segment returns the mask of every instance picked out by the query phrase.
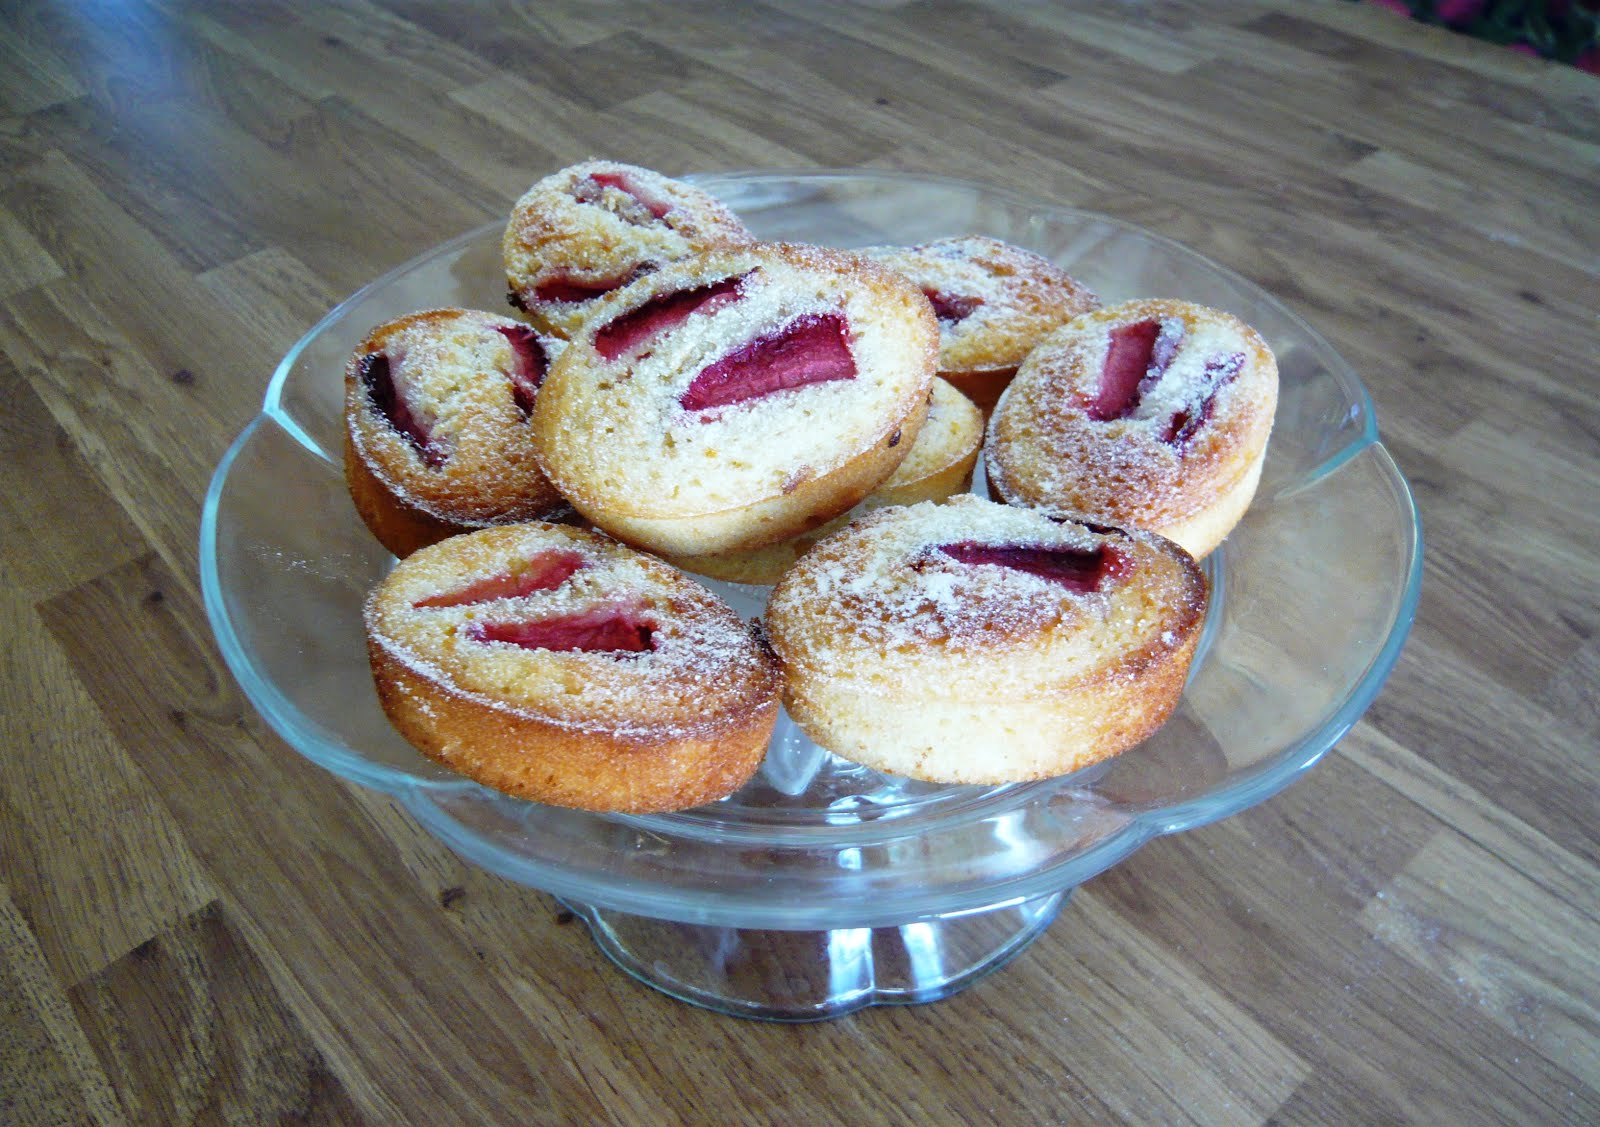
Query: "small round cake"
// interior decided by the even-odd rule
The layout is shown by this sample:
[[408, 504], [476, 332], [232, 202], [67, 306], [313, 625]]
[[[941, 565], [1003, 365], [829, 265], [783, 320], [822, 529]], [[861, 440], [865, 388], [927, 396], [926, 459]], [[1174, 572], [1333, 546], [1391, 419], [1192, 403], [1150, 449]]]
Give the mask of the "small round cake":
[[815, 543], [866, 512], [885, 507], [941, 500], [968, 490], [983, 437], [983, 421], [978, 409], [948, 382], [935, 377], [928, 414], [906, 458], [886, 480], [857, 505], [819, 529], [761, 548], [724, 554], [688, 557], [669, 557], [669, 562], [681, 568], [718, 579], [757, 584], [773, 584]]
[[699, 251], [753, 241], [743, 223], [719, 201], [700, 189], [643, 168], [608, 161], [590, 160], [561, 170], [538, 181], [515, 205], [502, 243], [510, 301], [547, 332], [565, 338], [575, 333], [597, 300], [663, 265]]
[[352, 354], [345, 376], [345, 467], [347, 484], [358, 512], [379, 541], [397, 557], [460, 532], [492, 525], [552, 517], [568, 509], [535, 461], [529, 417], [549, 363], [562, 345], [517, 321], [476, 310], [442, 309], [413, 313], [374, 328]]
[[602, 301], [546, 377], [533, 416], [541, 466], [581, 515], [621, 539], [666, 555], [692, 556], [764, 546], [819, 526], [854, 505], [892, 473], [911, 449], [926, 413], [937, 348], [937, 329], [927, 299], [896, 275], [865, 259], [815, 247], [763, 245], [706, 253], [662, 268]]
[[782, 665], [788, 714], [818, 744], [843, 757], [892, 774], [950, 784], [994, 784], [1064, 775], [1119, 753], [1153, 734], [1177, 705], [1208, 603], [1206, 579], [1186, 552], [1158, 536], [1050, 517], [965, 495], [945, 503], [877, 510], [815, 546], [775, 586], [765, 617], [767, 633]]
[[971, 398], [986, 415], [1037, 342], [1067, 320], [1101, 306], [1095, 294], [1043, 256], [992, 238], [971, 235], [942, 239], [912, 247], [873, 247], [860, 251], [908, 277], [929, 298], [940, 324], [941, 348], [938, 374]]
[[1247, 509], [1259, 480], [1276, 407], [1278, 384], [1276, 360], [1258, 333], [1228, 313], [1176, 300], [1137, 300], [1077, 317], [1039, 343], [1002, 399], [988, 425], [988, 479], [998, 495], [1011, 504], [1081, 513], [1090, 519], [1152, 530], [1175, 541], [1199, 559], [1222, 541]]
[[420, 751], [455, 771], [511, 795], [556, 805], [603, 811], [654, 812], [694, 807], [730, 794], [750, 778], [762, 759], [778, 715], [779, 682], [774, 661], [752, 629], [715, 596], [665, 564], [588, 530], [532, 523], [477, 531], [421, 550], [401, 562], [368, 599], [365, 612], [369, 654], [381, 704], [393, 725]]

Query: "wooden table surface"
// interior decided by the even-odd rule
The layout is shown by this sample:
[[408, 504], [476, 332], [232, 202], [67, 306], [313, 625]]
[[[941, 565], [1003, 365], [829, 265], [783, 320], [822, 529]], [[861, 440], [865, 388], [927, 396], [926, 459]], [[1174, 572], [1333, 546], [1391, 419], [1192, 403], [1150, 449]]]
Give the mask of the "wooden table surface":
[[[189, 0], [17, 0], [0, 13], [0, 1122], [446, 1123], [1600, 1122], [1600, 383], [1595, 362], [1600, 263], [1600, 80], [1360, 5], [1269, 0], [992, 5], [970, 2], [449, 5], [418, 0], [222, 5]], [[1384, 439], [1416, 492], [1427, 536], [1426, 579], [1415, 629], [1385, 691], [1341, 745], [1281, 796], [1209, 828], [1158, 840], [1085, 886], [1045, 936], [1013, 964], [948, 1000], [797, 1027], [738, 1021], [679, 1003], [622, 977], [551, 898], [462, 863], [394, 804], [303, 761], [255, 715], [222, 663], [199, 602], [196, 551], [202, 496], [223, 449], [254, 414], [276, 359], [342, 295], [445, 238], [499, 217], [536, 177], [593, 153], [676, 172], [737, 167], [867, 166], [970, 177], [1129, 219], [1202, 250], [1280, 296], [1354, 363], [1374, 396]]]

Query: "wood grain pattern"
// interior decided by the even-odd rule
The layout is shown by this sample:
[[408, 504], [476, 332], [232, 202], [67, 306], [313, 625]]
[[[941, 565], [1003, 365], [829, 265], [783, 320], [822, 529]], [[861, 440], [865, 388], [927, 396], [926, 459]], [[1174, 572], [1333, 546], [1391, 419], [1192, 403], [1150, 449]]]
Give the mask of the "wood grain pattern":
[[[17, 1124], [230, 1122], [429, 1123], [1576, 1123], [1600, 1121], [1600, 479], [1600, 80], [1337, 0], [694, 2], [453, 5], [416, 0], [210, 5], [191, 0], [27, 0], [0, 8], [0, 962], [0, 1121]], [[963, 176], [1118, 215], [1192, 245], [1273, 291], [1333, 342], [1372, 390], [1386, 442], [1415, 488], [1428, 542], [1417, 628], [1385, 692], [1339, 747], [1292, 789], [1240, 817], [1151, 845], [1084, 887], [1044, 937], [1007, 969], [934, 1006], [875, 1010], [817, 1028], [744, 1023], [690, 1008], [623, 978], [553, 899], [466, 865], [388, 798], [354, 789], [297, 757], [251, 711], [220, 660], [199, 602], [195, 543], [207, 479], [285, 350], [342, 295], [445, 238], [501, 216], [534, 178], [592, 153], [662, 168], [865, 166]]]

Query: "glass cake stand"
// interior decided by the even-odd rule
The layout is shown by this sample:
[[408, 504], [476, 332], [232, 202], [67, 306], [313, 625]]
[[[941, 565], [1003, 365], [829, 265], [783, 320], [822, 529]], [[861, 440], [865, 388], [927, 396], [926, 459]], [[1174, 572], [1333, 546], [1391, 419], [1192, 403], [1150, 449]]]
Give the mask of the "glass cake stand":
[[[733, 1014], [791, 1020], [830, 1018], [870, 1004], [930, 1001], [950, 994], [1024, 949], [1053, 919], [1073, 888], [1159, 835], [1201, 826], [1263, 801], [1313, 765], [1363, 714], [1394, 664], [1415, 612], [1421, 569], [1420, 531], [1409, 489], [1378, 439], [1371, 402], [1354, 372], [1310, 327], [1255, 285], [1173, 242], [1129, 224], [970, 183], [890, 173], [806, 172], [700, 176], [693, 179], [731, 205], [760, 237], [850, 247], [979, 232], [1030, 248], [1059, 263], [1111, 302], [1137, 296], [1177, 296], [1235, 312], [1263, 334], [1280, 359], [1281, 399], [1262, 482], [1250, 513], [1205, 564], [1214, 592], [1205, 630], [1180, 707], [1158, 734], [1113, 761], [1065, 778], [995, 787], [929, 785], [882, 774], [827, 754], [783, 717], [760, 773], [736, 795], [697, 810], [658, 816], [598, 815], [515, 800], [454, 775], [423, 758], [386, 723], [371, 683], [360, 613], [365, 595], [394, 563], [364, 528], [346, 494], [341, 468], [342, 374], [347, 357], [370, 326], [412, 310], [443, 306], [504, 308], [498, 223], [451, 240], [360, 290], [318, 323], [280, 362], [258, 415], [224, 455], [205, 500], [201, 545], [203, 596], [224, 657], [254, 706], [297, 751], [339, 775], [396, 796], [434, 835], [477, 865], [557, 896], [585, 921], [602, 950], [632, 976], [680, 998]], [[759, 613], [765, 589], [709, 582], [747, 616]]]

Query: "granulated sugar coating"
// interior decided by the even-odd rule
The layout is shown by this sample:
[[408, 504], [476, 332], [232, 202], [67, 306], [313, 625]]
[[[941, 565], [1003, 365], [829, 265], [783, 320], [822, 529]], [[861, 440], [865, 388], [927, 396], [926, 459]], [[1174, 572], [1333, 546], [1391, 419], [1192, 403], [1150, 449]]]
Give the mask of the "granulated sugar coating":
[[858, 251], [903, 274], [930, 298], [940, 323], [941, 345], [939, 374], [947, 378], [952, 374], [1017, 368], [1041, 337], [1075, 316], [1099, 308], [1100, 300], [1090, 289], [1042, 256], [989, 237], [971, 235], [942, 239], [912, 247], [870, 247]]
[[669, 562], [690, 571], [730, 581], [763, 584], [775, 583], [811, 545], [862, 515], [878, 508], [946, 498], [969, 489], [983, 434], [983, 421], [975, 405], [945, 380], [934, 379], [928, 413], [905, 459], [884, 482], [854, 507], [818, 529], [762, 548], [713, 555], [669, 557]]
[[596, 809], [666, 809], [708, 801], [734, 790], [756, 768], [776, 718], [778, 684], [771, 656], [730, 607], [667, 565], [594, 533], [554, 525], [530, 524], [482, 531], [422, 550], [396, 568], [366, 604], [366, 624], [379, 692], [391, 720], [419, 749], [472, 778], [523, 797]]
[[529, 416], [545, 371], [563, 346], [515, 320], [476, 310], [445, 309], [417, 312], [374, 328], [356, 349], [349, 362], [345, 378], [346, 477], [358, 509], [378, 539], [399, 556], [460, 531], [548, 516], [566, 504], [537, 465]]
[[[656, 551], [687, 555], [762, 546], [817, 526], [856, 503], [895, 469], [910, 449], [926, 413], [937, 348], [937, 331], [927, 300], [896, 276], [867, 260], [817, 248], [774, 245], [708, 253], [668, 266], [602, 302], [548, 377], [533, 418], [544, 470], [580, 512], [615, 535]], [[596, 347], [600, 338], [625, 345]]]
[[501, 246], [511, 299], [544, 330], [564, 338], [576, 333], [596, 302], [609, 293], [670, 262], [713, 247], [745, 244], [753, 240], [743, 223], [721, 203], [702, 190], [647, 169], [609, 161], [589, 160], [553, 173], [534, 184], [513, 209]]
[[783, 667], [790, 714], [817, 742], [839, 754], [897, 774], [943, 782], [998, 782], [1060, 774], [1127, 748], [1159, 726], [1176, 702], [1204, 615], [1207, 585], [1191, 557], [1159, 536], [1086, 525], [964, 496], [948, 502], [882, 510], [819, 543], [778, 583], [768, 607], [766, 628]]
[[1260, 335], [1231, 315], [1181, 301], [1140, 300], [1077, 317], [1049, 336], [1034, 350], [999, 403], [989, 425], [987, 451], [990, 480], [999, 495], [1011, 504], [1081, 512], [1095, 519], [1157, 531], [1201, 557], [1225, 537], [1248, 506], [1258, 481], [1277, 401], [1277, 363]]
[[1033, 252], [987, 237], [970, 235], [943, 239], [913, 247], [870, 247], [860, 252], [901, 273], [927, 296], [938, 319], [940, 334], [939, 374], [972, 400], [986, 417], [1030, 351], [1044, 336], [1074, 316], [1100, 307], [1097, 296], [1054, 264]]

